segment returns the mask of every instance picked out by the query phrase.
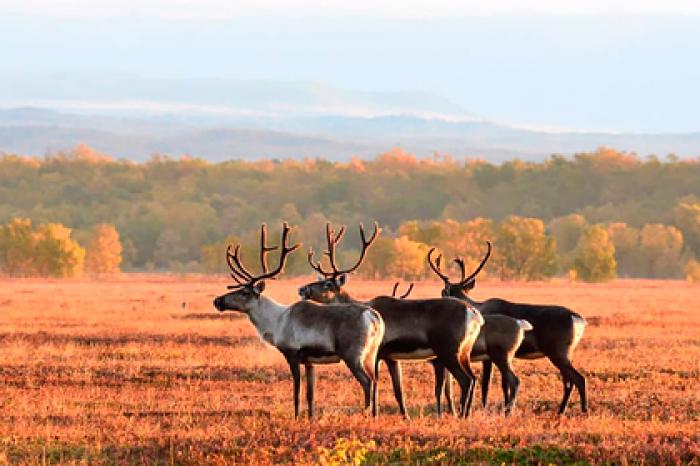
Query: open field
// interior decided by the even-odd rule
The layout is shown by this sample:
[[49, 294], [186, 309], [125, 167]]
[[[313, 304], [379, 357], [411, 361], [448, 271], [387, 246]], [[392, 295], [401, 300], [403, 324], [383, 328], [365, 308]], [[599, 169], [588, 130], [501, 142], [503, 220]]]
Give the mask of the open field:
[[[434, 418], [431, 368], [426, 364], [406, 364], [404, 376], [412, 421], [398, 417], [385, 370], [380, 385], [381, 418], [369, 419], [360, 412], [360, 389], [343, 366], [321, 367], [317, 391], [318, 419], [295, 421], [292, 415], [291, 378], [280, 354], [260, 342], [247, 318], [215, 312], [210, 304], [213, 297], [226, 291], [226, 282], [218, 278], [127, 275], [118, 278], [92, 281], [0, 280], [0, 372], [1, 376], [0, 461], [35, 463], [86, 461], [93, 463], [307, 463], [342, 453], [342, 439], [355, 439], [368, 448], [367, 462], [570, 462], [700, 462], [700, 286], [670, 281], [621, 281], [605, 284], [479, 282], [473, 297], [480, 299], [498, 295], [509, 299], [571, 306], [590, 321], [575, 357], [575, 364], [587, 376], [592, 414], [581, 416], [577, 396], [565, 417], [554, 415], [562, 385], [552, 366], [544, 360], [514, 362], [522, 383], [517, 409], [509, 419], [499, 414], [500, 381], [494, 376], [490, 409], [477, 408], [470, 419]], [[294, 301], [301, 279], [268, 283], [268, 293], [281, 301]], [[391, 282], [350, 282], [347, 289], [361, 297], [390, 292]], [[439, 295], [438, 282], [417, 283], [414, 297]]]

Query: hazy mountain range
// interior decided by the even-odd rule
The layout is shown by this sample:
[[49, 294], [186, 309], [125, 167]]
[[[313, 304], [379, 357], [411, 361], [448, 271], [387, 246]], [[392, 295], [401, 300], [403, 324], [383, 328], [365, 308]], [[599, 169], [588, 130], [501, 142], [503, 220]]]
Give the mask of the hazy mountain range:
[[571, 131], [519, 127], [480, 119], [444, 97], [423, 92], [350, 92], [319, 84], [296, 82], [277, 82], [215, 79], [145, 79], [126, 77], [81, 76], [75, 79], [49, 75], [28, 80], [19, 75], [5, 74], [0, 80], [0, 152], [38, 155], [71, 148], [82, 143], [120, 158], [143, 160], [155, 152], [175, 156], [189, 154], [215, 161], [233, 158], [285, 158], [320, 157], [344, 161], [352, 156], [369, 157], [397, 146], [420, 155], [440, 152], [459, 157], [478, 157], [493, 161], [515, 158], [540, 160], [554, 153], [569, 154], [609, 146], [643, 155], [654, 154], [662, 156], [672, 153], [682, 157], [700, 156], [700, 133], [672, 134], [644, 134]]

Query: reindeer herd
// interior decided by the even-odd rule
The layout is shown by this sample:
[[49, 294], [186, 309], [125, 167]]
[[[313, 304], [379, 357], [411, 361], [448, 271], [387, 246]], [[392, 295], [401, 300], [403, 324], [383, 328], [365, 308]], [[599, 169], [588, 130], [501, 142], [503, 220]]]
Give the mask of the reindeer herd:
[[[521, 304], [495, 298], [478, 303], [467, 295], [476, 286], [476, 277], [486, 264], [491, 254], [491, 244], [487, 242], [487, 252], [475, 271], [468, 275], [462, 258], [453, 259], [461, 271], [461, 278], [454, 283], [442, 270], [442, 255], [434, 258], [435, 248], [430, 250], [427, 260], [432, 270], [444, 283], [442, 297], [430, 299], [408, 299], [413, 285], [400, 297], [396, 297], [397, 283], [391, 296], [378, 296], [367, 301], [354, 300], [344, 289], [348, 276], [362, 265], [371, 246], [381, 231], [375, 221], [373, 234], [369, 238], [360, 224], [361, 251], [359, 259], [351, 268], [338, 268], [335, 250], [345, 234], [344, 226], [336, 232], [329, 223], [326, 227], [326, 257], [329, 268], [324, 268], [320, 260], [315, 262], [313, 248], [308, 253], [309, 266], [319, 274], [319, 279], [299, 288], [300, 301], [282, 305], [264, 294], [266, 279], [273, 279], [281, 274], [288, 258], [300, 245], [288, 245], [290, 228], [285, 222], [282, 229], [280, 246], [268, 246], [266, 225], [261, 226], [259, 259], [261, 273], [256, 275], [242, 264], [240, 245], [228, 248], [225, 256], [235, 284], [227, 286], [232, 291], [214, 299], [214, 306], [220, 311], [232, 310], [246, 314], [262, 339], [279, 350], [288, 362], [293, 379], [295, 417], [299, 417], [299, 401], [301, 389], [301, 364], [305, 367], [308, 414], [313, 417], [315, 365], [343, 362], [364, 390], [364, 405], [375, 417], [378, 413], [377, 382], [380, 361], [384, 361], [388, 369], [399, 411], [404, 417], [408, 417], [403, 396], [401, 363], [405, 361], [430, 362], [434, 371], [437, 416], [442, 414], [442, 396], [444, 392], [448, 411], [454, 414], [451, 377], [456, 380], [460, 388], [459, 415], [465, 418], [470, 413], [476, 382], [471, 362], [483, 362], [481, 382], [482, 404], [486, 406], [493, 363], [501, 373], [505, 414], [511, 413], [521, 384], [512, 367], [513, 358], [526, 359], [547, 358], [560, 372], [563, 383], [563, 394], [558, 413], [563, 415], [574, 387], [579, 393], [582, 411], [587, 412], [585, 377], [572, 365], [571, 356], [582, 336], [587, 321], [578, 314], [562, 306]], [[268, 268], [267, 253], [280, 248], [279, 263], [271, 272]]]

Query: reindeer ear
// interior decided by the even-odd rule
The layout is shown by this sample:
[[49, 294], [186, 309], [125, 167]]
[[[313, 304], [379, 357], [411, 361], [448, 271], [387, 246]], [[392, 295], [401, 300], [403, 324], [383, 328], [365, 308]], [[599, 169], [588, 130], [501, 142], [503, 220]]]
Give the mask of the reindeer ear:
[[265, 289], [265, 281], [261, 281], [254, 285], [254, 289], [257, 294], [262, 294], [262, 293]]
[[477, 280], [474, 279], [470, 280], [466, 283], [462, 287], [464, 291], [469, 291], [473, 289], [475, 287], [476, 281]]
[[336, 280], [336, 284], [340, 287], [344, 286], [346, 282], [347, 276], [346, 274], [341, 274]]

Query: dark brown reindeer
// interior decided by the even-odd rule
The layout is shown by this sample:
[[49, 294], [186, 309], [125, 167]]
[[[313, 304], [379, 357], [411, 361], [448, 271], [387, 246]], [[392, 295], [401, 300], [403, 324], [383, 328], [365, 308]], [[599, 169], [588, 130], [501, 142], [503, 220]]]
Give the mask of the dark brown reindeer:
[[[512, 362], [517, 350], [522, 342], [526, 331], [533, 330], [531, 324], [525, 320], [517, 319], [502, 315], [483, 315], [484, 323], [471, 351], [471, 362], [480, 362], [488, 365], [495, 364], [501, 373], [502, 388], [504, 397], [504, 410], [507, 415], [512, 411], [518, 392], [520, 382], [512, 368]], [[454, 411], [451, 390], [451, 382], [448, 375], [445, 384], [445, 396], [450, 412]], [[407, 290], [400, 298], [405, 299], [413, 289], [412, 282]], [[394, 297], [400, 283], [396, 282], [393, 288], [392, 295]], [[482, 405], [486, 407], [486, 397], [482, 395]], [[441, 402], [439, 395], [437, 402]], [[436, 370], [440, 369], [439, 365]]]
[[[433, 262], [432, 255], [435, 248], [430, 250], [427, 259], [432, 269], [444, 282], [442, 295], [462, 299], [479, 309], [485, 317], [495, 315], [503, 315], [528, 321], [533, 327], [532, 332], [527, 332], [523, 341], [515, 355], [516, 358], [527, 359], [548, 358], [561, 374], [563, 382], [563, 396], [557, 413], [564, 414], [574, 386], [578, 390], [581, 402], [581, 408], [584, 413], [588, 410], [584, 376], [575, 369], [571, 362], [571, 357], [584, 332], [586, 321], [582, 316], [564, 307], [555, 305], [539, 305], [515, 303], [496, 298], [480, 302], [471, 299], [468, 294], [475, 286], [477, 275], [483, 268], [491, 254], [491, 243], [487, 242], [487, 253], [475, 271], [467, 276], [464, 261], [460, 258], [454, 259], [461, 271], [461, 279], [455, 283], [451, 282], [448, 276], [441, 271], [441, 254]], [[482, 394], [484, 402], [486, 401], [491, 372], [491, 362], [484, 362], [484, 370], [482, 376]]]
[[300, 374], [300, 364], [304, 364], [306, 371], [306, 389], [309, 417], [313, 417], [313, 398], [315, 377], [314, 364], [345, 363], [364, 390], [365, 410], [371, 405], [373, 416], [377, 413], [376, 400], [372, 396], [375, 383], [375, 369], [377, 352], [384, 334], [384, 324], [379, 314], [368, 306], [354, 303], [331, 305], [324, 305], [303, 301], [288, 305], [281, 304], [262, 294], [265, 288], [265, 279], [274, 279], [282, 272], [288, 256], [301, 245], [287, 246], [290, 227], [285, 223], [283, 227], [279, 263], [274, 270], [268, 271], [266, 255], [277, 248], [266, 246], [266, 225], [261, 226], [260, 264], [262, 273], [257, 276], [245, 268], [240, 258], [240, 244], [231, 252], [231, 245], [225, 253], [235, 284], [227, 287], [233, 291], [214, 299], [214, 306], [220, 311], [231, 310], [247, 314], [263, 341], [275, 347], [283, 354], [289, 365], [294, 384], [294, 405], [295, 417], [299, 416]]
[[[387, 296], [379, 296], [365, 303], [379, 312], [385, 322], [386, 330], [376, 361], [384, 360], [391, 376], [394, 393], [402, 416], [407, 417], [402, 391], [400, 361], [438, 361], [436, 372], [436, 397], [444, 389], [444, 368], [458, 380], [461, 389], [460, 404], [460, 415], [468, 415], [475, 378], [470, 366], [470, 352], [483, 321], [481, 316], [473, 307], [462, 301], [450, 299], [403, 300]], [[375, 221], [375, 230], [370, 239], [366, 238], [364, 228], [360, 225], [362, 247], [359, 259], [355, 265], [344, 270], [337, 267], [335, 250], [345, 231], [344, 227], [336, 234], [328, 223], [326, 233], [328, 249], [324, 252], [332, 269], [327, 271], [318, 263], [313, 262], [313, 249], [309, 251], [308, 259], [310, 264], [323, 278], [299, 288], [299, 293], [302, 298], [324, 303], [358, 303], [342, 289], [346, 279], [346, 275], [354, 271], [362, 264], [368, 249], [379, 233], [378, 226]], [[439, 416], [442, 408], [439, 402], [437, 407]]]

